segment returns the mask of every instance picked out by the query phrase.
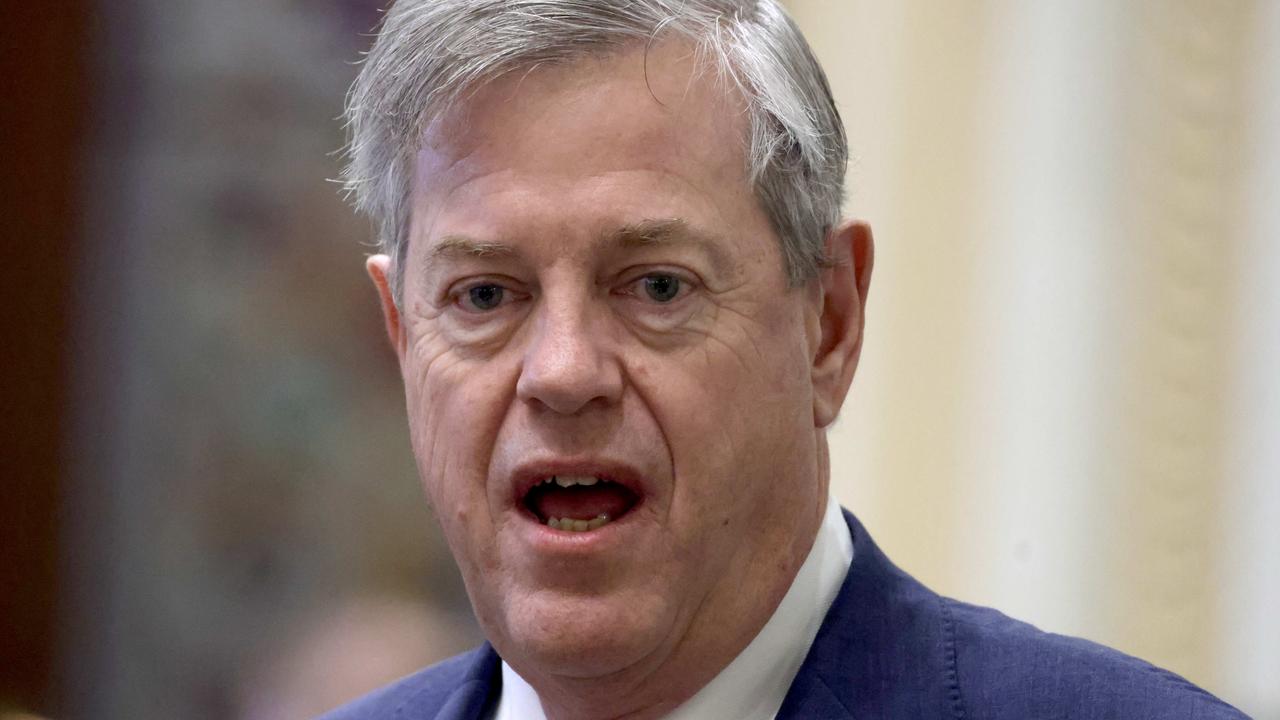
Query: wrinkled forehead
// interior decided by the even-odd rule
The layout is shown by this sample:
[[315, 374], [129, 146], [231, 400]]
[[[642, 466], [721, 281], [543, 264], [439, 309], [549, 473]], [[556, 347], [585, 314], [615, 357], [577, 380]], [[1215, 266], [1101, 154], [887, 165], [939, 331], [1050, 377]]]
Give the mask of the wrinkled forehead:
[[570, 153], [605, 144], [625, 143], [646, 154], [655, 167], [672, 161], [695, 162], [746, 187], [750, 173], [747, 161], [750, 126], [747, 102], [733, 80], [712, 62], [699, 55], [691, 43], [671, 38], [650, 45], [635, 43], [599, 53], [585, 54], [572, 60], [515, 67], [461, 94], [448, 110], [436, 116], [424, 131], [415, 160], [415, 189], [421, 189], [442, 174], [464, 172], [497, 157], [546, 158], [546, 149], [557, 146]]

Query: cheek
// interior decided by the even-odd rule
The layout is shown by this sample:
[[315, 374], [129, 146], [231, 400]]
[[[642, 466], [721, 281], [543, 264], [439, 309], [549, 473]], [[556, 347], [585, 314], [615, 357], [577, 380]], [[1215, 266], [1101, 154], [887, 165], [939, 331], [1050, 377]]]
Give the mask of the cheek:
[[406, 398], [412, 444], [424, 490], [451, 544], [456, 544], [459, 534], [470, 534], [470, 528], [489, 517], [485, 507], [486, 479], [496, 437], [514, 393], [514, 373], [503, 370], [501, 361], [491, 360], [482, 362], [462, 357], [448, 349], [437, 337], [415, 344], [405, 377]]
[[640, 376], [648, 379], [655, 411], [672, 446], [677, 482], [673, 511], [701, 524], [733, 522], [787, 488], [778, 481], [813, 459], [811, 390], [803, 336], [789, 318], [781, 315], [764, 322], [719, 327], [696, 348], [677, 356], [655, 359]]
[[[811, 392], [803, 335], [784, 317], [767, 317], [758, 322], [719, 328], [707, 338], [699, 357], [691, 358], [690, 372], [700, 388], [698, 402], [713, 412], [704, 414], [714, 419], [725, 439], [739, 445], [756, 440], [755, 436], [791, 430], [797, 416], [808, 415], [809, 396]], [[750, 447], [737, 447], [738, 452]]]

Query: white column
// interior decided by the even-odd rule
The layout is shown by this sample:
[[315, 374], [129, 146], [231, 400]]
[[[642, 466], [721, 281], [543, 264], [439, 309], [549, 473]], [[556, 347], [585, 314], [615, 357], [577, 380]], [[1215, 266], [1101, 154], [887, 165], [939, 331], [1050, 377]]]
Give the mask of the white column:
[[1256, 718], [1280, 718], [1280, 2], [1261, 3], [1255, 39], [1254, 86], [1249, 145], [1253, 150], [1247, 177], [1244, 241], [1240, 255], [1236, 378], [1228, 439], [1228, 466], [1225, 510], [1226, 553], [1221, 560], [1219, 626], [1224, 629], [1219, 652], [1223, 693]]
[[969, 465], [962, 474], [975, 480], [961, 507], [969, 529], [965, 556], [975, 559], [974, 598], [1051, 630], [1089, 635], [1096, 624], [1091, 616], [1092, 557], [1099, 552], [1098, 516], [1100, 473], [1099, 398], [1104, 394], [1111, 306], [1120, 297], [1109, 290], [1119, 242], [1114, 199], [1118, 173], [1116, 68], [1122, 48], [1122, 5], [1102, 0], [998, 3], [991, 16], [985, 146], [990, 173], [979, 196], [987, 242], [981, 245], [979, 319], [973, 419], [968, 428]]

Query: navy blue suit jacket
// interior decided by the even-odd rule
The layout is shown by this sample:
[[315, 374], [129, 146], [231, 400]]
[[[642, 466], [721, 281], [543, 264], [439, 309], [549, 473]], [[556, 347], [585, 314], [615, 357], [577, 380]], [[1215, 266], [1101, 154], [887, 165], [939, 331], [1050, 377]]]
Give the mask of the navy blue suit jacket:
[[[853, 516], [845, 512], [856, 551], [846, 579], [778, 713], [778, 720], [808, 719], [907, 720], [1218, 720], [1246, 718], [1243, 714], [1176, 675], [1097, 644], [1042, 631], [990, 609], [973, 606], [939, 596], [890, 563]], [[322, 720], [481, 720], [492, 708], [501, 686], [500, 660], [488, 643], [477, 649], [430, 667], [325, 716]]]

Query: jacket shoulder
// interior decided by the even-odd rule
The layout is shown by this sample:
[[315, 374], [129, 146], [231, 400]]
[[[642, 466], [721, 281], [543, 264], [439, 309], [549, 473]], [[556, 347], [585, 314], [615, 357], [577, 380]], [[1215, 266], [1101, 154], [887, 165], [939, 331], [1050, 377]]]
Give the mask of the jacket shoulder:
[[[414, 718], [434, 718], [462, 690], [477, 684], [482, 686], [491, 680], [496, 658], [487, 644], [470, 651], [447, 659], [405, 677], [325, 714], [315, 720], [380, 720], [404, 717], [404, 713], [411, 711]], [[487, 694], [485, 687], [475, 687], [481, 695]]]
[[1179, 676], [1112, 649], [1082, 639], [1048, 633], [993, 610], [941, 598], [949, 679], [954, 702], [975, 717], [1095, 720], [1122, 718], [1129, 720], [1248, 720], [1244, 714]]

